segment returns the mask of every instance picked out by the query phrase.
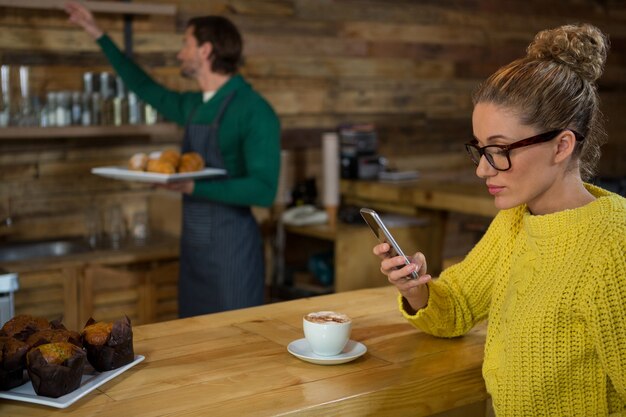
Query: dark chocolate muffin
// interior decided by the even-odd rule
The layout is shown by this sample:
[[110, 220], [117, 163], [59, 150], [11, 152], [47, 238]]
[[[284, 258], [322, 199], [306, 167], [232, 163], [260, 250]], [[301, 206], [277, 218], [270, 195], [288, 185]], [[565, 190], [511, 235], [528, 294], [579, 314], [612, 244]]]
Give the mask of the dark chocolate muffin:
[[26, 360], [25, 360], [29, 347], [25, 342], [6, 336], [0, 336], [0, 390], [8, 390], [21, 385], [27, 381], [25, 370]]
[[133, 337], [130, 319], [126, 317], [113, 323], [101, 322], [96, 322], [92, 317], [88, 320], [81, 334], [83, 345], [87, 353], [87, 358], [89, 362], [97, 371], [102, 372], [118, 368], [131, 362], [134, 360]]
[[82, 377], [86, 362], [86, 354], [81, 348], [71, 343], [65, 342], [42, 344], [30, 350], [27, 355], [27, 369], [35, 392], [39, 395], [56, 398], [69, 393], [80, 387]]

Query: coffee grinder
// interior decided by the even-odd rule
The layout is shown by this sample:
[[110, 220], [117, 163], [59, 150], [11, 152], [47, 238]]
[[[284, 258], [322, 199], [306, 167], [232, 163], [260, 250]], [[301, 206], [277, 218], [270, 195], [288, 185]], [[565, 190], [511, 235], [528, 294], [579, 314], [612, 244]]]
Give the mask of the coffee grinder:
[[346, 179], [359, 179], [368, 180], [377, 179], [381, 168], [381, 159], [378, 153], [378, 141], [376, 131], [373, 124], [357, 124], [353, 125], [343, 125], [339, 127], [340, 156], [341, 170], [341, 178]]

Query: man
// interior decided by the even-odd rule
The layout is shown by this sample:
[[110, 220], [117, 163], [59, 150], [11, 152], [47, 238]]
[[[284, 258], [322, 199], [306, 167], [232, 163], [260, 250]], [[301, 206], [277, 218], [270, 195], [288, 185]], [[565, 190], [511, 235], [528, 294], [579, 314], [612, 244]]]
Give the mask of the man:
[[227, 169], [227, 176], [221, 179], [180, 182], [166, 188], [183, 193], [183, 214], [180, 259], [179, 298], [179, 316], [184, 317], [263, 304], [264, 281], [263, 248], [259, 229], [249, 206], [270, 206], [273, 202], [277, 187], [280, 162], [280, 125], [273, 108], [236, 72], [241, 64], [242, 41], [238, 29], [224, 17], [212, 16], [191, 18], [185, 31], [183, 45], [177, 57], [180, 62], [182, 75], [196, 80], [201, 91], [180, 93], [169, 90], [158, 84], [131, 60], [126, 57], [96, 23], [92, 13], [79, 3], [67, 2], [65, 8], [71, 21], [80, 26], [97, 41], [111, 64], [129, 88], [168, 119], [186, 127], [181, 151], [194, 151], [200, 153], [208, 166]]

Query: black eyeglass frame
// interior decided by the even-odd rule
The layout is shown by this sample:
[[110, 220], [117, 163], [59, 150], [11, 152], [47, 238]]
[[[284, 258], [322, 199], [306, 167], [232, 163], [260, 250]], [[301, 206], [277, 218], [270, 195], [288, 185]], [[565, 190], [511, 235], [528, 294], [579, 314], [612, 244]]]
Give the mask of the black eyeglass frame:
[[[465, 148], [474, 164], [478, 166], [482, 157], [484, 156], [490, 165], [495, 169], [499, 171], [508, 171], [511, 167], [510, 152], [511, 150], [536, 144], [547, 142], [553, 139], [565, 130], [571, 131], [574, 135], [577, 142], [584, 140], [584, 136], [574, 130], [568, 129], [559, 129], [546, 132], [524, 139], [515, 142], [509, 145], [489, 145], [482, 147], [477, 146], [478, 141], [476, 138], [470, 142], [465, 144]], [[507, 168], [503, 169], [496, 167], [491, 154], [485, 150], [489, 148], [497, 148], [506, 156], [508, 164]], [[471, 150], [472, 148], [477, 150], [480, 156], [477, 160]]]

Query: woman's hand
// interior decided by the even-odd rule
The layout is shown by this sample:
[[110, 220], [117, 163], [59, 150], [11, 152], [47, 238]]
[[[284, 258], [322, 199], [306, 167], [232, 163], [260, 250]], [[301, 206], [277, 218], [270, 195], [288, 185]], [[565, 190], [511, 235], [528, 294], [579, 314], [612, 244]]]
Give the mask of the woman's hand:
[[[405, 264], [403, 256], [389, 257], [390, 246], [387, 242], [374, 246], [373, 253], [381, 259], [381, 272], [387, 276], [389, 282], [395, 286], [406, 301], [405, 306], [407, 312], [413, 314], [427, 305], [429, 294], [428, 287], [426, 283], [432, 280], [432, 277], [426, 273], [427, 267], [426, 259], [422, 253], [418, 252], [414, 255], [409, 265]], [[410, 275], [413, 271], [417, 271], [418, 279], [412, 279]]]
[[64, 4], [64, 8], [69, 17], [70, 21], [80, 26], [90, 35], [95, 39], [97, 39], [102, 36], [103, 32], [96, 23], [92, 14], [86, 7], [79, 3], [74, 1], [69, 1]]

